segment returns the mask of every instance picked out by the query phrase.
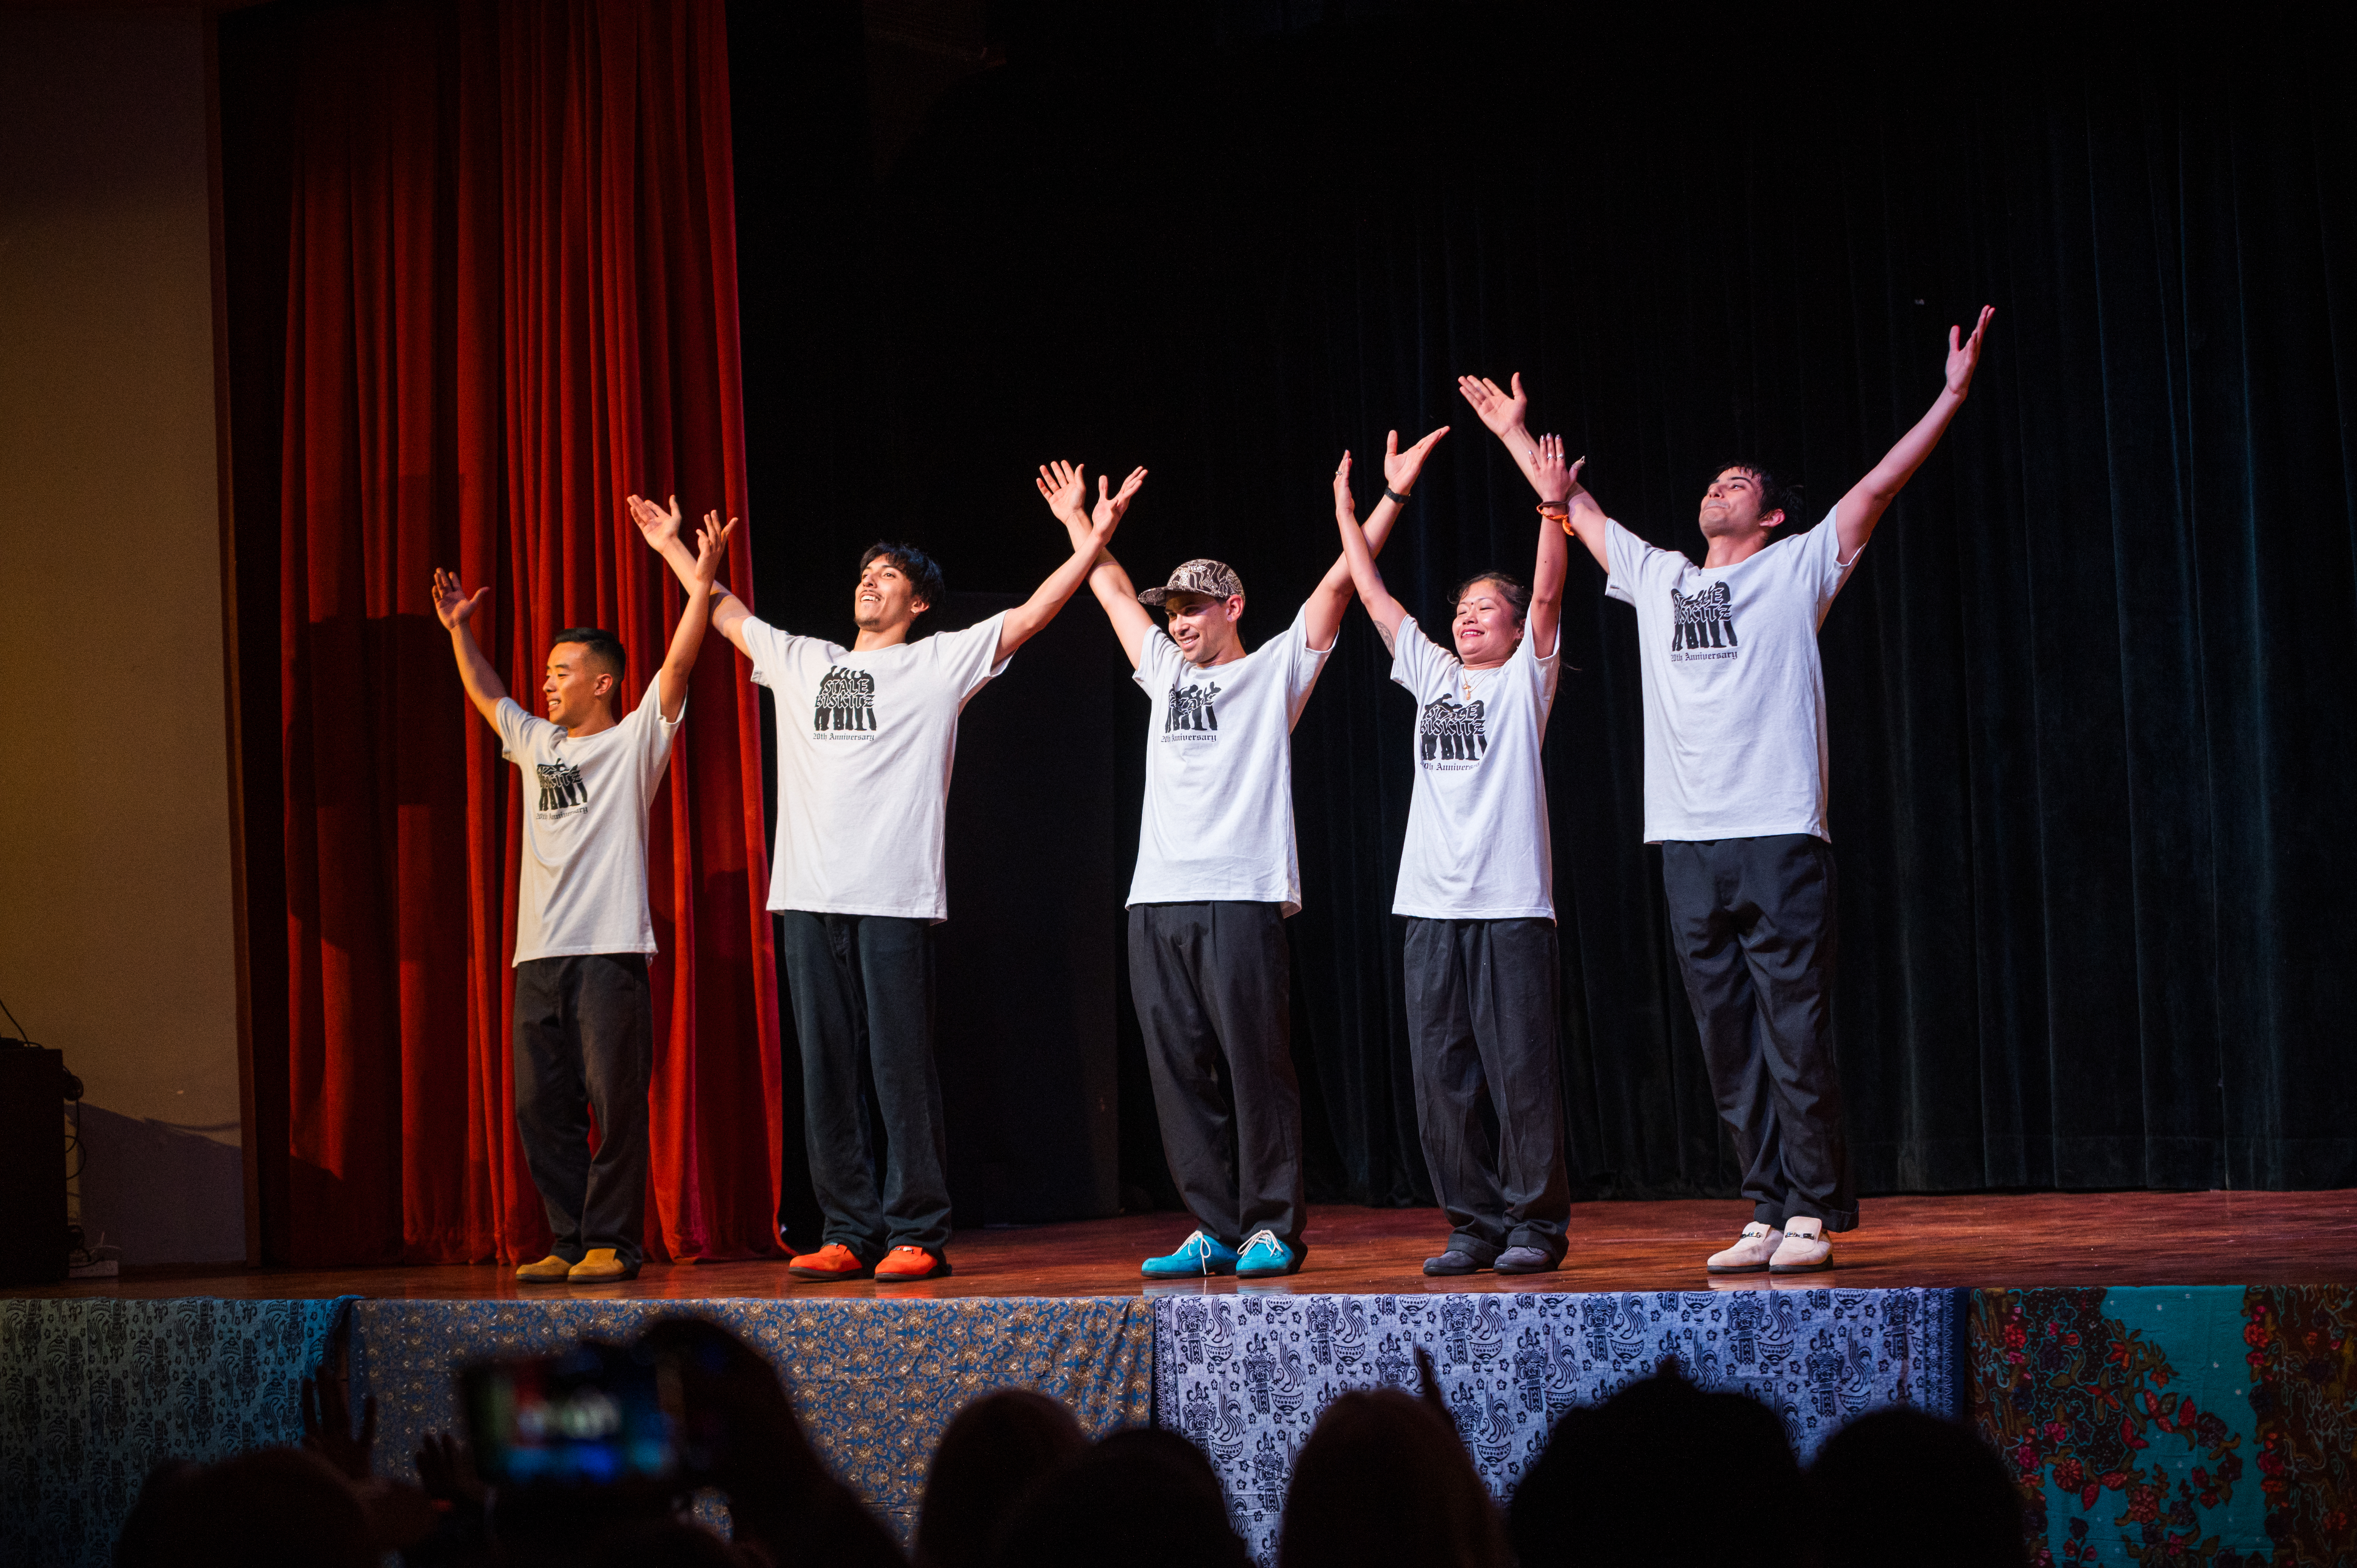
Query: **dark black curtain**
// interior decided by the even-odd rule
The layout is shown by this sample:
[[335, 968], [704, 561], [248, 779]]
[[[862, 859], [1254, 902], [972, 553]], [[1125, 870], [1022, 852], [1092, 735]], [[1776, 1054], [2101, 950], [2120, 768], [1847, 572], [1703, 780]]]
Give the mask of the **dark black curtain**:
[[[1395, 593], [1428, 617], [1471, 570], [1529, 567], [1536, 525], [1526, 487], [1452, 389], [1458, 372], [1521, 373], [1611, 511], [1650, 540], [1698, 552], [1695, 503], [1715, 462], [1749, 453], [1803, 478], [1819, 516], [1933, 397], [1949, 324], [1998, 307], [1975, 396], [1884, 524], [1824, 628], [1844, 947], [1836, 1026], [1863, 1188], [2327, 1187], [2357, 1184], [2357, 1092], [2343, 909], [2357, 867], [2346, 825], [2356, 753], [2347, 650], [2357, 603], [2357, 154], [2339, 93], [2318, 91], [2312, 40], [2141, 14], [2135, 30], [1925, 36], [1703, 32], [1686, 11], [1611, 19], [1510, 6], [1021, 6], [1000, 13], [1005, 61], [953, 89], [893, 166], [872, 178], [856, 93], [792, 83], [856, 80], [862, 62], [849, 6], [825, 45], [737, 22], [738, 127], [740, 180], [755, 505], [768, 509], [763, 600], [839, 609], [858, 545], [881, 532], [928, 542], [963, 588], [1028, 590], [1063, 548], [1028, 479], [1052, 456], [1153, 474], [1115, 548], [1142, 581], [1200, 553], [1238, 567], [1254, 642], [1277, 632], [1337, 551], [1326, 478], [1347, 446], [1370, 491], [1384, 432], [1454, 424], [1383, 565]], [[1733, 1190], [1641, 832], [1641, 716], [1632, 618], [1575, 552], [1549, 757], [1573, 1159], [1600, 1194], [1686, 1196]], [[1289, 923], [1316, 1197], [1428, 1201], [1407, 1074], [1393, 889], [1410, 789], [1410, 704], [1357, 611], [1294, 740], [1305, 911]], [[1109, 727], [1042, 738], [1025, 789], [1113, 761], [1119, 890], [1134, 849], [1146, 709], [1085, 597], [1066, 613], [1099, 623], [1060, 676], [1114, 690]], [[1167, 1189], [1124, 995], [1121, 1163], [1131, 1202]], [[960, 919], [989, 919], [989, 888], [956, 887]], [[808, 553], [780, 556], [778, 511], [798, 519]]]

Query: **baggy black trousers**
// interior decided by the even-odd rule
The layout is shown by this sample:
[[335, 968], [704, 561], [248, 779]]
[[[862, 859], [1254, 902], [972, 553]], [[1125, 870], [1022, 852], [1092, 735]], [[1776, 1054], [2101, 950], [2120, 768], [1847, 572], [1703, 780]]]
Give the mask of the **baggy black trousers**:
[[[610, 1247], [627, 1266], [640, 1263], [649, 1162], [648, 1089], [651, 1065], [651, 998], [647, 958], [640, 952], [530, 959], [515, 966], [512, 1049], [516, 1120], [529, 1170], [545, 1207], [554, 1255], [577, 1263], [590, 1248]], [[593, 1158], [587, 1144], [593, 1112], [599, 1142]]]
[[[1214, 901], [1131, 906], [1127, 915], [1130, 978], [1168, 1166], [1187, 1206], [1203, 1230], [1232, 1248], [1265, 1228], [1301, 1255], [1307, 1212], [1298, 1084], [1290, 1057], [1289, 958], [1278, 904]], [[1233, 1104], [1218, 1081], [1224, 1062]]]
[[1559, 1263], [1565, 1254], [1569, 1203], [1557, 1045], [1557, 937], [1553, 921], [1539, 919], [1410, 919], [1405, 944], [1405, 987], [1419, 1131], [1435, 1191], [1452, 1229], [1448, 1246], [1486, 1266], [1509, 1247], [1534, 1246]]
[[[931, 921], [906, 918], [788, 911], [780, 914], [780, 947], [801, 1054], [807, 1152], [814, 1196], [824, 1218], [823, 1243], [840, 1243], [870, 1265], [894, 1247], [911, 1244], [942, 1257], [950, 1233], [951, 1205], [946, 1180], [946, 1142], [940, 1086], [932, 1046], [934, 972]], [[886, 1135], [880, 1185], [871, 1137], [870, 1086]]]
[[1790, 1216], [1816, 1217], [1829, 1232], [1855, 1229], [1859, 1218], [1846, 1149], [1840, 1084], [1833, 1047], [1831, 1005], [1837, 952], [1835, 865], [1830, 844], [1810, 834], [1788, 834], [1702, 842], [1664, 842], [1661, 847], [1670, 924], [1719, 1113], [1729, 1131], [1757, 1220], [1778, 1227]]

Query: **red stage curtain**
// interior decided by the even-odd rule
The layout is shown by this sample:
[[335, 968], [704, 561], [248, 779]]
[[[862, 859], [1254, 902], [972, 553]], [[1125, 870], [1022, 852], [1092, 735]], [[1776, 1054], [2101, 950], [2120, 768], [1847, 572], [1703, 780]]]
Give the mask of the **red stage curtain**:
[[[282, 665], [290, 1021], [287, 1261], [310, 1263], [537, 1258], [549, 1237], [514, 1134], [509, 1039], [519, 821], [515, 771], [464, 697], [429, 597], [434, 565], [493, 586], [485, 650], [529, 709], [551, 633], [581, 623], [614, 629], [630, 654], [624, 701], [635, 703], [658, 668], [683, 596], [626, 516], [631, 490], [746, 513], [725, 11], [720, 0], [447, 3], [327, 9], [303, 25], [294, 133], [282, 525]], [[757, 699], [725, 643], [707, 643], [650, 832], [650, 882], [657, 937], [650, 1256], [737, 1257], [774, 1251], [780, 1120], [779, 1016], [768, 919]], [[726, 577], [750, 599], [749, 539], [740, 524]]]

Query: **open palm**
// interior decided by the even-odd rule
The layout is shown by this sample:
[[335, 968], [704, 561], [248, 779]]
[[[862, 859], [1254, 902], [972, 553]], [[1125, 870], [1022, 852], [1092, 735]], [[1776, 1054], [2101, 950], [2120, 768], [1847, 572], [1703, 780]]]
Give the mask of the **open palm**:
[[1486, 378], [1460, 376], [1458, 387], [1487, 428], [1501, 437], [1523, 426], [1529, 402], [1516, 372], [1510, 375], [1510, 392]]
[[1946, 385], [1960, 397], [1967, 392], [1980, 356], [1985, 330], [1994, 316], [1994, 306], [1984, 306], [1969, 337], [1962, 337], [1960, 328], [1952, 326], [1945, 371]]

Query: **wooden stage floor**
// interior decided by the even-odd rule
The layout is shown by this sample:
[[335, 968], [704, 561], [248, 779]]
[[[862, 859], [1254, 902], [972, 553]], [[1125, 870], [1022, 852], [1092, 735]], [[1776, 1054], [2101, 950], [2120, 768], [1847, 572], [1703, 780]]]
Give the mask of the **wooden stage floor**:
[[796, 1282], [780, 1261], [648, 1266], [637, 1281], [607, 1287], [522, 1287], [504, 1266], [397, 1266], [332, 1270], [140, 1271], [124, 1279], [0, 1290], [0, 1296], [307, 1298], [350, 1294], [386, 1298], [689, 1298], [831, 1294], [882, 1298], [1121, 1295], [1189, 1291], [1366, 1294], [1458, 1291], [1589, 1291], [1841, 1287], [2357, 1283], [2357, 1190], [2317, 1193], [2118, 1193], [1900, 1197], [1867, 1200], [1862, 1228], [1837, 1239], [1831, 1275], [1715, 1277], [1705, 1273], [1703, 1258], [1732, 1238], [1747, 1217], [1743, 1204], [1723, 1200], [1591, 1203], [1574, 1209], [1572, 1254], [1562, 1270], [1539, 1275], [1426, 1280], [1419, 1264], [1446, 1235], [1438, 1211], [1315, 1206], [1308, 1235], [1311, 1252], [1301, 1273], [1283, 1280], [1147, 1285], [1136, 1273], [1140, 1259], [1175, 1245], [1190, 1228], [1184, 1215], [1157, 1214], [1029, 1228], [961, 1231], [951, 1245], [952, 1277], [904, 1285]]

